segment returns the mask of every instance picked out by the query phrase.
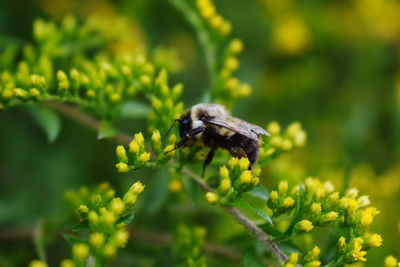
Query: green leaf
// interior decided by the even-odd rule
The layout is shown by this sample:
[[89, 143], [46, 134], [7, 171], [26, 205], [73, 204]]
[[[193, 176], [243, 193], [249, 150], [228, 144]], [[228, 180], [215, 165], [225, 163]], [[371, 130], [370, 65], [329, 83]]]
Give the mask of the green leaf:
[[278, 230], [273, 227], [271, 223], [266, 223], [259, 226], [265, 233], [266, 233], [274, 237], [278, 237], [282, 235], [282, 233]]
[[81, 221], [73, 227], [72, 227], [71, 231], [76, 232], [78, 232], [86, 230], [90, 227], [88, 225], [88, 220], [84, 220], [82, 221]]
[[287, 230], [286, 229], [285, 235], [289, 236], [291, 235], [295, 225], [298, 221], [300, 221], [303, 215], [305, 203], [304, 194], [304, 188], [302, 184], [300, 182], [299, 184], [299, 196], [298, 201], [296, 205], [296, 209], [291, 223]]
[[44, 132], [46, 134], [48, 142], [50, 143], [54, 142], [57, 138], [60, 132], [61, 127], [61, 123], [60, 118], [58, 114], [52, 110], [46, 107], [42, 106], [38, 106], [28, 105], [27, 108], [29, 113]]
[[255, 186], [251, 191], [244, 193], [255, 197], [263, 200], [266, 201], [269, 199], [269, 192], [261, 186]]
[[122, 222], [126, 225], [130, 224], [134, 218], [134, 213], [132, 210], [130, 213], [122, 215], [119, 219], [118, 222]]
[[165, 168], [159, 168], [156, 173], [151, 180], [151, 184], [146, 185], [146, 189], [143, 194], [144, 194], [143, 208], [142, 210], [147, 213], [152, 213], [158, 211], [163, 205], [167, 199], [168, 193], [169, 171]]
[[36, 225], [35, 225], [33, 237], [33, 242], [37, 253], [40, 260], [44, 262], [46, 262], [46, 253], [45, 249], [44, 232], [44, 220], [42, 219], [40, 219]]
[[77, 243], [84, 243], [85, 241], [74, 235], [68, 234], [63, 234], [63, 238], [71, 245], [73, 245]]
[[100, 128], [98, 134], [97, 138], [100, 139], [109, 138], [114, 136], [117, 134], [117, 130], [114, 128], [110, 122], [103, 120], [102, 120]]
[[195, 208], [197, 205], [198, 200], [199, 196], [199, 186], [197, 182], [193, 179], [189, 177], [185, 176], [184, 175], [181, 179], [183, 189], [189, 200], [192, 206], [192, 208]]
[[255, 207], [250, 204], [241, 198], [240, 197], [235, 199], [232, 204], [235, 206], [243, 208], [252, 212], [254, 212], [272, 225], [273, 224], [272, 220], [268, 214], [263, 210], [257, 207]]
[[122, 106], [120, 110], [120, 117], [123, 118], [133, 119], [134, 118], [142, 118], [147, 116], [147, 115], [150, 110], [150, 106], [146, 104], [140, 102], [134, 101], [129, 101]]
[[300, 247], [295, 243], [291, 240], [289, 240], [291, 239], [283, 241], [275, 242], [278, 247], [285, 253], [287, 254], [294, 253], [299, 253], [301, 256], [302, 252], [302, 251]]

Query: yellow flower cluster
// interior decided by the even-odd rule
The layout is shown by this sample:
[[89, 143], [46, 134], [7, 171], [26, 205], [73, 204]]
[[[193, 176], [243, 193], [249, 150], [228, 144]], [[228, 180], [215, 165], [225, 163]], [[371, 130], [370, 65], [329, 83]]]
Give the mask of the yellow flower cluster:
[[260, 149], [259, 164], [265, 162], [278, 155], [280, 152], [289, 151], [295, 148], [304, 146], [306, 142], [307, 136], [306, 132], [302, 128], [300, 122], [294, 122], [289, 125], [285, 130], [283, 134], [281, 134], [281, 127], [279, 123], [274, 121], [267, 125], [266, 129], [271, 135], [271, 137], [268, 137], [261, 146]]
[[[365, 256], [368, 249], [381, 246], [382, 242], [382, 237], [378, 234], [368, 232], [374, 218], [379, 212], [376, 208], [369, 206], [370, 202], [367, 196], [358, 196], [358, 189], [349, 189], [341, 198], [338, 191], [335, 191], [335, 187], [329, 182], [322, 183], [319, 179], [310, 177], [305, 180], [304, 185], [297, 185], [290, 190], [287, 181], [280, 181], [277, 190], [271, 190], [267, 204], [268, 208], [272, 210], [272, 219], [285, 217], [290, 214], [293, 218], [286, 224], [284, 229], [281, 228], [279, 223], [275, 226], [278, 231], [282, 232], [282, 237], [290, 237], [292, 233], [299, 234], [309, 232], [316, 227], [321, 227], [334, 222], [338, 222], [349, 233], [351, 233], [351, 238], [341, 237], [338, 242], [338, 259], [342, 262], [350, 264], [358, 261], [365, 261]], [[283, 222], [280, 218], [278, 222]]]
[[320, 252], [320, 251], [319, 247], [315, 246], [315, 247], [305, 254], [303, 258], [300, 257], [298, 253], [291, 253], [286, 261], [284, 265], [284, 267], [293, 267], [298, 266], [298, 264], [302, 263], [302, 266], [311, 267], [318, 267], [321, 265], [321, 261], [318, 260]]
[[149, 128], [150, 132], [158, 129], [163, 136], [171, 124], [174, 120], [178, 118], [182, 115], [184, 111], [184, 107], [183, 102], [177, 102], [183, 90], [183, 84], [178, 84], [170, 88], [168, 85], [168, 76], [165, 68], [159, 72], [158, 76], [154, 79], [154, 84], [150, 77], [141, 77], [141, 83], [145, 86], [149, 87], [151, 94], [145, 94], [151, 102], [152, 109], [149, 113], [148, 117], [149, 121]]
[[135, 134], [134, 138], [129, 145], [128, 154], [125, 149], [122, 145], [117, 146], [116, 151], [116, 155], [119, 162], [116, 165], [117, 170], [122, 173], [125, 173], [132, 169], [136, 169], [145, 165], [150, 159], [150, 153], [145, 150], [145, 145], [144, 138], [141, 132]]
[[242, 193], [249, 191], [259, 184], [259, 177], [262, 171], [258, 168], [252, 169], [254, 170], [249, 170], [250, 162], [246, 157], [240, 158], [232, 157], [227, 164], [220, 167], [219, 172], [219, 184], [217, 192], [218, 194], [210, 192], [206, 194], [206, 198], [209, 203], [214, 204], [221, 198], [222, 203], [232, 201]]
[[236, 101], [241, 98], [248, 97], [252, 91], [251, 86], [247, 83], [242, 82], [237, 78], [232, 75], [239, 69], [240, 63], [237, 57], [239, 53], [243, 50], [243, 44], [241, 40], [236, 38], [236, 39], [231, 40], [223, 54], [222, 61], [223, 63], [218, 67], [219, 75], [218, 74], [216, 85], [212, 92], [212, 96], [215, 101], [219, 103], [223, 104], [229, 108]]
[[206, 260], [202, 253], [206, 233], [206, 229], [201, 227], [188, 228], [188, 227], [183, 225], [179, 225], [174, 235], [173, 250], [174, 261], [177, 266], [200, 267], [206, 267]]
[[211, 29], [216, 31], [223, 35], [226, 35], [230, 33], [231, 29], [231, 23], [227, 21], [219, 14], [216, 11], [215, 5], [213, 4], [211, 0], [196, 0], [196, 5], [201, 16], [206, 22], [207, 24]]
[[66, 192], [66, 197], [75, 207], [80, 203], [77, 209], [81, 217], [81, 223], [83, 228], [87, 228], [90, 232], [86, 240], [75, 237], [72, 249], [72, 259], [67, 259], [63, 260], [60, 266], [69, 267], [80, 266], [85, 263], [89, 255], [93, 255], [97, 264], [101, 264], [110, 260], [116, 255], [117, 249], [125, 246], [129, 238], [129, 233], [126, 227], [133, 217], [130, 211], [138, 196], [143, 191], [145, 186], [140, 182], [136, 182], [130, 188], [123, 198], [115, 197], [115, 191], [110, 187], [108, 183], [103, 183], [90, 193], [86, 187], [82, 187], [78, 193], [70, 191]]

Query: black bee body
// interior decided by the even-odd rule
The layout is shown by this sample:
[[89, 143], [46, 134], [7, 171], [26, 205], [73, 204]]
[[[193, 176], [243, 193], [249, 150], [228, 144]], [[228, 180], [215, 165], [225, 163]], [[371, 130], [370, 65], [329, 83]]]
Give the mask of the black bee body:
[[258, 135], [269, 135], [265, 130], [258, 126], [244, 121], [229, 115], [222, 105], [210, 104], [199, 104], [194, 106], [186, 113], [181, 116], [179, 120], [179, 131], [181, 139], [175, 147], [175, 149], [188, 144], [187, 142], [191, 140], [200, 142], [211, 149], [204, 163], [203, 170], [203, 175], [206, 167], [211, 161], [214, 155], [214, 151], [218, 148], [227, 149], [234, 156], [239, 158], [246, 157], [250, 160], [250, 168], [257, 160], [259, 152], [258, 142], [261, 142]]

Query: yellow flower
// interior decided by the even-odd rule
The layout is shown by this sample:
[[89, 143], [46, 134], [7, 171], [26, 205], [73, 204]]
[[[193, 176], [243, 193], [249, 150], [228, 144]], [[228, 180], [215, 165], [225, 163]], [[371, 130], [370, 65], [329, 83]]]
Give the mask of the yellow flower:
[[365, 246], [368, 248], [376, 247], [380, 247], [381, 246], [383, 241], [381, 235], [374, 233], [376, 234], [370, 234], [366, 237], [364, 238], [365, 242]]
[[333, 221], [337, 219], [339, 215], [337, 212], [332, 211], [327, 213], [322, 216], [321, 221], [322, 223], [329, 222]]
[[235, 157], [233, 157], [228, 161], [228, 165], [230, 169], [234, 169], [237, 165], [238, 167], [239, 161], [239, 159]]
[[280, 146], [282, 150], [287, 151], [291, 150], [293, 146], [292, 142], [288, 139], [283, 139]]
[[72, 249], [72, 253], [74, 257], [80, 260], [84, 260], [88, 257], [89, 253], [89, 246], [85, 244], [81, 243], [80, 243], [73, 245]]
[[40, 96], [40, 92], [35, 88], [31, 88], [29, 91], [29, 93], [33, 98], [38, 99]]
[[29, 267], [48, 267], [48, 265], [44, 262], [38, 260], [34, 260], [30, 262]]
[[306, 25], [303, 20], [295, 16], [288, 16], [281, 19], [281, 20], [273, 32], [272, 37], [273, 46], [277, 52], [282, 54], [289, 55], [295, 55], [300, 53], [305, 50], [310, 43], [311, 39], [310, 33]]
[[346, 239], [344, 237], [340, 237], [337, 244], [337, 248], [339, 252], [343, 251], [346, 247]]
[[286, 194], [286, 193], [288, 189], [288, 182], [286, 180], [282, 180], [282, 182], [281, 180], [278, 186], [278, 190], [281, 196], [282, 195]]
[[213, 204], [217, 203], [218, 199], [218, 195], [212, 192], [207, 192], [205, 195], [206, 200], [211, 204]]
[[125, 247], [126, 244], [129, 238], [129, 234], [126, 230], [122, 229], [117, 231], [114, 238], [115, 238], [115, 244], [120, 247]]
[[86, 96], [90, 98], [94, 98], [95, 96], [96, 95], [94, 90], [88, 90], [86, 94]]
[[240, 184], [249, 184], [251, 182], [252, 178], [251, 171], [247, 170], [245, 171], [243, 171], [239, 178], [240, 182]]
[[148, 86], [151, 84], [151, 80], [150, 76], [146, 75], [141, 75], [139, 79], [139, 80], [142, 85], [147, 87]]
[[159, 131], [158, 130], [154, 130], [151, 138], [153, 142], [154, 145], [160, 145], [161, 143], [161, 136]]
[[241, 171], [245, 171], [248, 170], [250, 163], [248, 159], [249, 158], [243, 157], [241, 159], [240, 157], [239, 164], [239, 168]]
[[122, 162], [121, 162], [119, 163], [118, 163], [115, 165], [118, 171], [118, 172], [123, 173], [125, 173], [129, 171], [129, 168], [127, 164]]
[[216, 14], [212, 16], [209, 21], [211, 28], [215, 29], [219, 29], [217, 28], [221, 27], [222, 23], [223, 23], [223, 19], [221, 15], [217, 14]]
[[182, 191], [182, 183], [178, 180], [180, 179], [172, 179], [169, 184], [169, 191], [174, 192], [172, 193], [176, 193]]
[[305, 132], [301, 130], [299, 132], [298, 131], [294, 137], [293, 136], [295, 146], [300, 147], [304, 146], [306, 142], [307, 136], [306, 132]]
[[288, 208], [292, 207], [295, 203], [296, 202], [292, 199], [294, 198], [288, 197], [287, 197], [283, 200], [282, 205], [282, 207], [287, 208]]
[[231, 23], [227, 21], [223, 21], [223, 22], [219, 30], [220, 30], [221, 33], [225, 35], [229, 34], [231, 31], [231, 27], [232, 29]]
[[129, 191], [131, 191], [135, 194], [137, 195], [143, 192], [143, 191], [145, 187], [140, 181], [138, 181], [134, 183], [131, 187]]
[[89, 236], [89, 242], [92, 246], [97, 248], [101, 246], [104, 242], [104, 235], [102, 233], [96, 232], [95, 233], [91, 233]]
[[70, 259], [63, 259], [60, 264], [60, 267], [75, 267], [75, 263]]
[[230, 56], [226, 59], [225, 64], [225, 68], [231, 71], [236, 71], [234, 70], [238, 69], [240, 63], [239, 62], [237, 58], [232, 56]]
[[114, 257], [116, 253], [116, 249], [115, 245], [111, 244], [107, 244], [104, 248], [103, 253], [106, 257], [111, 258], [113, 258]]
[[241, 52], [243, 48], [243, 44], [241, 40], [239, 39], [234, 39], [230, 42], [229, 47], [229, 51], [233, 54], [237, 54]]
[[131, 153], [138, 154], [140, 150], [140, 147], [138, 143], [134, 140], [133, 139], [129, 145], [129, 150]]
[[220, 188], [222, 192], [227, 192], [231, 187], [231, 180], [229, 179], [222, 179], [222, 180], [220, 184]]
[[112, 213], [108, 211], [104, 211], [106, 212], [103, 212], [101, 217], [106, 226], [111, 226], [115, 223], [116, 219], [115, 215]]
[[222, 166], [221, 166], [219, 170], [219, 174], [222, 180], [226, 179], [229, 180], [229, 172], [228, 168], [224, 165]]
[[312, 223], [308, 220], [305, 219], [297, 223], [297, 228], [302, 232], [308, 232], [312, 230], [314, 226], [313, 227]]
[[84, 214], [88, 213], [89, 211], [88, 207], [85, 205], [80, 205], [78, 209], [79, 213]]
[[315, 261], [308, 262], [308, 263], [303, 266], [305, 267], [319, 267], [321, 264], [321, 262], [317, 260], [313, 260]]
[[168, 145], [168, 147], [167, 145], [163, 151], [165, 153], [169, 152], [168, 153], [167, 156], [173, 157], [175, 153], [175, 148], [174, 150], [175, 146], [173, 145]]
[[397, 265], [397, 259], [391, 255], [390, 255], [386, 257], [384, 261], [384, 267], [396, 267]]
[[144, 146], [144, 138], [142, 132], [138, 132], [140, 133], [136, 133], [134, 136], [134, 139], [137, 143], [139, 146]]
[[279, 196], [278, 197], [278, 192], [274, 190], [272, 191], [271, 192], [269, 198], [272, 202], [276, 202], [277, 201]]
[[378, 214], [381, 213], [374, 207], [369, 207], [362, 211], [361, 216], [360, 222], [360, 226], [364, 228], [369, 227], [373, 221], [374, 217]]
[[139, 157], [139, 162], [142, 164], [144, 164], [150, 160], [150, 154], [149, 152], [146, 152], [142, 153]]
[[137, 199], [137, 195], [130, 191], [128, 191], [124, 196], [124, 202], [129, 205], [133, 205], [136, 201]]
[[88, 219], [90, 224], [95, 225], [98, 223], [99, 218], [98, 214], [94, 211], [90, 211], [88, 215]]
[[321, 203], [313, 203], [311, 206], [311, 211], [314, 217], [318, 217], [321, 213]]
[[111, 102], [116, 103], [118, 103], [121, 99], [121, 95], [118, 93], [112, 93], [110, 96], [110, 98]]
[[125, 205], [123, 201], [119, 198], [114, 198], [111, 202], [110, 207], [110, 211], [116, 215], [118, 215], [122, 213], [125, 209]]
[[124, 146], [120, 145], [118, 147], [117, 145], [116, 151], [117, 159], [118, 157], [119, 161], [126, 163], [128, 162], [128, 158]]
[[275, 121], [273, 121], [269, 123], [267, 127], [267, 131], [272, 135], [277, 135], [279, 134], [281, 129], [279, 123]]

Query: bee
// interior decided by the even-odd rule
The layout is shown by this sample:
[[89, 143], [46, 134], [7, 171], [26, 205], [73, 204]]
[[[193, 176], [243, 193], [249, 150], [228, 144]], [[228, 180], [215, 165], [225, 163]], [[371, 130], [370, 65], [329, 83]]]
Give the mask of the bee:
[[[259, 153], [259, 148], [258, 143], [261, 142], [260, 135], [270, 136], [269, 132], [258, 126], [237, 118], [230, 115], [222, 105], [201, 103], [194, 106], [179, 118], [172, 123], [165, 136], [166, 136], [177, 121], [179, 125], [180, 140], [175, 146], [173, 150], [178, 148], [195, 142], [199, 142], [210, 149], [203, 165], [202, 177], [204, 177], [205, 170], [207, 166], [213, 159], [215, 150], [219, 148], [226, 149], [234, 156], [240, 158], [247, 157], [250, 163], [249, 170], [257, 160]], [[170, 151], [165, 152], [169, 153]]]

